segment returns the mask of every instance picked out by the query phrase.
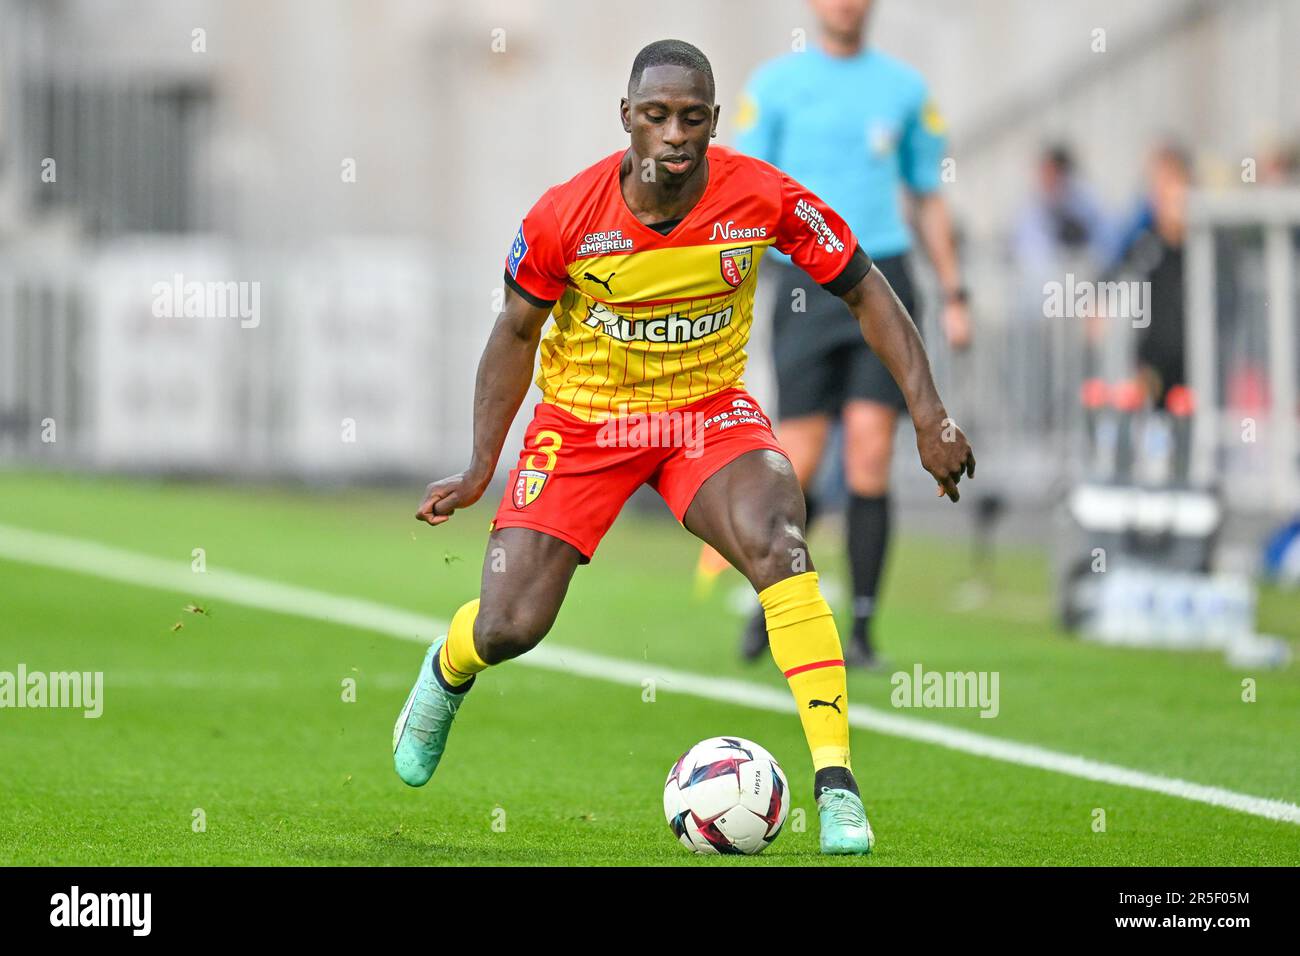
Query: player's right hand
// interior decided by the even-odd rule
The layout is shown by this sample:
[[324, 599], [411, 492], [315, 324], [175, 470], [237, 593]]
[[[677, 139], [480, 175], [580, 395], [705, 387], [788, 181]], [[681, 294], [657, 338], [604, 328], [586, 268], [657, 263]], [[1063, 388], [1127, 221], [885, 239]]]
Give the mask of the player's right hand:
[[486, 489], [489, 481], [478, 479], [469, 470], [431, 483], [427, 486], [425, 495], [415, 515], [416, 520], [424, 521], [433, 527], [446, 522], [457, 509], [469, 507], [478, 501]]
[[954, 502], [959, 501], [960, 495], [957, 486], [963, 475], [973, 478], [975, 471], [975, 458], [971, 447], [965, 435], [950, 418], [944, 417], [940, 422], [923, 424], [914, 420], [918, 448], [923, 468], [933, 476], [938, 484], [937, 496], [947, 495]]

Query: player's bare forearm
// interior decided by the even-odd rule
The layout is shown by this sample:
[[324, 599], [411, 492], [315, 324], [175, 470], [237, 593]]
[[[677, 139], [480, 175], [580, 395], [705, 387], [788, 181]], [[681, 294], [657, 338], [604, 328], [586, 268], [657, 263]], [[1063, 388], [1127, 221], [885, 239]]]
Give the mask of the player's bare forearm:
[[913, 321], [879, 270], [873, 266], [858, 284], [842, 297], [858, 321], [867, 342], [889, 371], [902, 391], [914, 424], [922, 465], [938, 481], [940, 492], [958, 501], [957, 484], [963, 474], [974, 476], [975, 458], [966, 437], [950, 419], [937, 391], [923, 343]]
[[886, 366], [902, 391], [913, 419], [921, 422], [940, 421], [947, 416], [933, 380], [927, 355], [914, 323], [879, 270], [874, 265], [858, 284], [842, 297], [858, 321], [867, 343]]
[[507, 288], [505, 306], [497, 319], [480, 360], [476, 378], [474, 409], [473, 451], [470, 464], [464, 471], [430, 484], [416, 514], [416, 519], [435, 525], [445, 522], [456, 509], [468, 507], [478, 501], [490, 483], [511, 424], [529, 388], [542, 328], [550, 314], [550, 307], [536, 307]]

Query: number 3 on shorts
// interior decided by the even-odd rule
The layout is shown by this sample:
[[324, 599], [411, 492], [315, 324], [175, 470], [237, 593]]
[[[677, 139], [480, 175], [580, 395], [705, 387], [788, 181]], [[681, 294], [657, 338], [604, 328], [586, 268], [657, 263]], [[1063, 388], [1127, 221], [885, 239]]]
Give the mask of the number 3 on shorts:
[[557, 461], [557, 455], [562, 446], [562, 438], [557, 432], [549, 430], [541, 430], [536, 437], [536, 450], [546, 456], [545, 464], [539, 467], [535, 463], [536, 456], [531, 454], [527, 458], [526, 465], [528, 469], [542, 470], [548, 472], [553, 471]]

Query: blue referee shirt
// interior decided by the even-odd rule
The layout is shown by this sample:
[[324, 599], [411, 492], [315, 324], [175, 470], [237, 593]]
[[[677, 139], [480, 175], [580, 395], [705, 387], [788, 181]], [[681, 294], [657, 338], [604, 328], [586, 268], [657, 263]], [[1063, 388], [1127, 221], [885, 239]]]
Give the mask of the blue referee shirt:
[[902, 185], [921, 195], [938, 189], [945, 144], [945, 122], [929, 98], [924, 78], [907, 64], [870, 47], [849, 58], [832, 57], [814, 45], [771, 61], [758, 68], [746, 87], [736, 123], [737, 149], [777, 166], [820, 197], [847, 221], [865, 252], [874, 259], [906, 253], [913, 244], [904, 214]]

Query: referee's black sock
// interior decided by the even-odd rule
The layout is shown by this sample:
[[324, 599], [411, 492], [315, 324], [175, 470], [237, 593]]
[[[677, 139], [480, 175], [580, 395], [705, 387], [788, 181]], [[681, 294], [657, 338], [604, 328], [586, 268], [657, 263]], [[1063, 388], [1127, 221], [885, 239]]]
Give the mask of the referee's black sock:
[[890, 524], [889, 500], [887, 495], [866, 497], [851, 495], [848, 504], [848, 545], [854, 594], [852, 641], [860, 647], [872, 651], [871, 624], [888, 543]]

